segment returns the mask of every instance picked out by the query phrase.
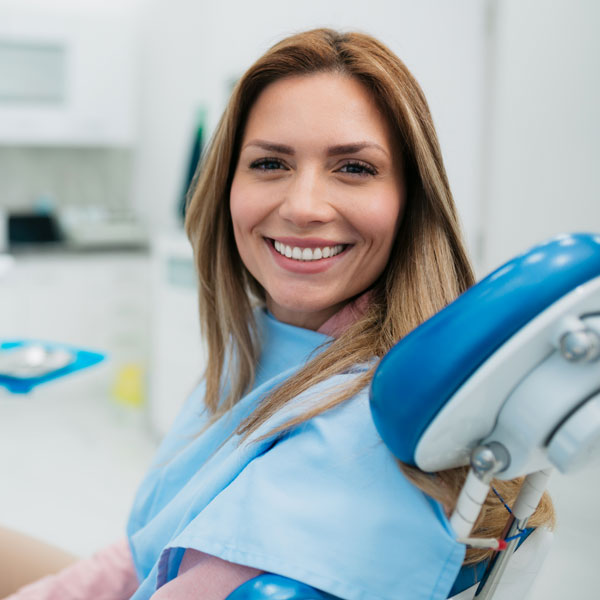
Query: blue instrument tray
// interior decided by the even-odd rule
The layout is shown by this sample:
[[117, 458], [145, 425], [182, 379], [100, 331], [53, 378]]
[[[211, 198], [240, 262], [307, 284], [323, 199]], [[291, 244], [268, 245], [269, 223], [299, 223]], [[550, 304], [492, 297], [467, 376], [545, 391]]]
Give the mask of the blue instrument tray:
[[100, 362], [105, 358], [103, 354], [63, 344], [38, 340], [5, 340], [0, 342], [0, 384], [12, 393], [20, 394], [29, 392], [36, 386], [94, 365]]

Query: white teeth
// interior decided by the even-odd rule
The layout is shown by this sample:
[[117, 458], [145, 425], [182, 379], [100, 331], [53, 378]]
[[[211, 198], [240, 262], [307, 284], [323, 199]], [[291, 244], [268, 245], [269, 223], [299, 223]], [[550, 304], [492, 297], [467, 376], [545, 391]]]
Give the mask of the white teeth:
[[333, 257], [343, 251], [345, 247], [342, 243], [334, 246], [328, 246], [321, 248], [308, 248], [292, 247], [275, 240], [274, 243], [274, 247], [277, 252], [285, 256], [296, 260], [307, 261], [319, 260], [323, 258]]

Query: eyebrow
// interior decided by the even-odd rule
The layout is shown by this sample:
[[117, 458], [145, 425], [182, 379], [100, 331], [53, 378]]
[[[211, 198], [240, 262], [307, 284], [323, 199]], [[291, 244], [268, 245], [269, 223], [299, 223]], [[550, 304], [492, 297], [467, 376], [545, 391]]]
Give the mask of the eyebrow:
[[373, 142], [368, 142], [360, 142], [345, 144], [336, 145], [328, 148], [327, 153], [328, 156], [335, 156], [343, 154], [355, 154], [366, 148], [379, 150], [387, 156], [388, 152], [380, 145]]
[[293, 156], [295, 153], [294, 149], [290, 146], [270, 142], [262, 140], [253, 140], [244, 145], [244, 148], [252, 146], [258, 147], [264, 150], [272, 152], [284, 154], [288, 155]]
[[[364, 141], [345, 144], [334, 145], [327, 148], [327, 156], [335, 156], [343, 154], [355, 154], [366, 148], [372, 148], [378, 150], [388, 156], [388, 152], [380, 145], [376, 143]], [[243, 147], [255, 146], [267, 151], [293, 156], [295, 152], [291, 146], [271, 142], [263, 140], [252, 140]]]

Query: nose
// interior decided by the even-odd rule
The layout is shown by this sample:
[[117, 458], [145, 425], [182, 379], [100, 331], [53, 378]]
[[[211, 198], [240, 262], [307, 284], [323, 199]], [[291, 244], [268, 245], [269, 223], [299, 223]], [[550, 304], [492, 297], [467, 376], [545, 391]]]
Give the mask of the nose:
[[307, 170], [294, 176], [285, 190], [279, 208], [279, 216], [298, 228], [305, 228], [309, 226], [330, 222], [334, 217], [336, 211], [329, 201], [326, 183], [316, 170]]

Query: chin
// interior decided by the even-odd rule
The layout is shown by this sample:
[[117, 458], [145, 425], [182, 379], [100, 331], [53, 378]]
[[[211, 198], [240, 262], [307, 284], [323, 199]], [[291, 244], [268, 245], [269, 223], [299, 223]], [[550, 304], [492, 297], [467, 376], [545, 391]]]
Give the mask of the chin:
[[305, 312], [309, 313], [325, 311], [329, 308], [338, 304], [339, 300], [324, 298], [316, 298], [308, 292], [298, 292], [293, 295], [289, 294], [283, 294], [278, 298], [273, 296], [272, 300], [274, 303], [287, 310], [297, 312]]
[[321, 300], [309, 299], [299, 300], [297, 295], [292, 298], [288, 297], [270, 297], [267, 303], [272, 313], [277, 316], [285, 315], [298, 317], [302, 320], [311, 316], [324, 315], [325, 319], [334, 314], [345, 301], [333, 299], [329, 300]]

